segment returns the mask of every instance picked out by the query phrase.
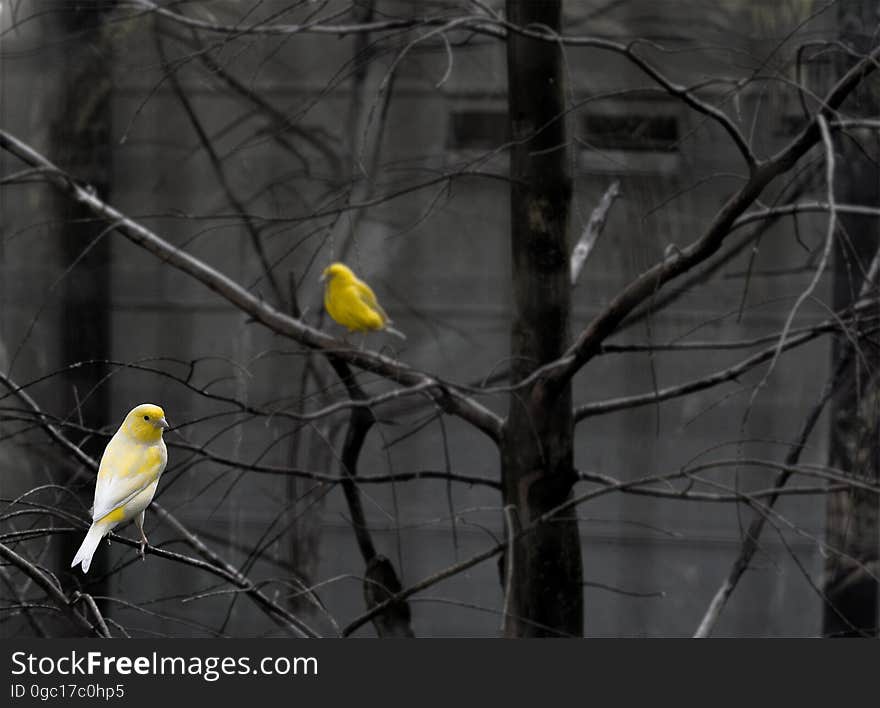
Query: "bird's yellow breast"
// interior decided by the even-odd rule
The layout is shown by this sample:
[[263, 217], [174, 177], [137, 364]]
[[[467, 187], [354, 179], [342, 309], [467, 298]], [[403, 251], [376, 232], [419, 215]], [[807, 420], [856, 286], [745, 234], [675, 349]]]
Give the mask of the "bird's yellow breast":
[[326, 286], [324, 301], [326, 309], [334, 321], [352, 331], [365, 331], [382, 329], [385, 324], [385, 320], [377, 308], [370, 304], [371, 299], [375, 302], [375, 296], [370, 298], [371, 293], [365, 292], [364, 287], [358, 280], [351, 281], [335, 276]]
[[98, 475], [99, 479], [109, 476], [120, 478], [130, 478], [142, 476], [153, 477], [160, 473], [167, 458], [167, 454], [164, 444], [143, 445], [125, 437], [114, 438], [107, 447], [101, 462]]

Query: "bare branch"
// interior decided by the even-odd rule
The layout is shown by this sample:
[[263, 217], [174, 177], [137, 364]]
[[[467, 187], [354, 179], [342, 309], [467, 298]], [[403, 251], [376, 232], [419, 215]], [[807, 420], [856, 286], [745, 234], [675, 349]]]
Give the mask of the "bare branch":
[[334, 25], [329, 22], [342, 13], [301, 24], [253, 24], [249, 26], [231, 26], [199, 20], [168, 10], [148, 0], [127, 0], [134, 6], [194, 29], [238, 36], [250, 34], [290, 35], [305, 32], [343, 35], [453, 25], [467, 31], [504, 40], [510, 31], [532, 39], [569, 46], [595, 48], [613, 52], [624, 56], [671, 95], [682, 100], [693, 109], [717, 122], [729, 135], [752, 171], [759, 164], [747, 142], [735, 124], [722, 110], [701, 100], [689, 89], [672, 81], [653, 65], [635, 52], [636, 42], [625, 44], [595, 37], [562, 35], [554, 33], [543, 27], [521, 27], [497, 16], [481, 15], [459, 16], [451, 20], [445, 16], [397, 19], [373, 22]]
[[607, 189], [599, 203], [593, 210], [586, 226], [572, 252], [571, 259], [571, 284], [576, 285], [583, 267], [593, 250], [604, 228], [608, 214], [614, 202], [620, 194], [619, 181], [615, 180]]
[[193, 129], [209, 159], [217, 181], [231, 206], [239, 215], [250, 237], [251, 243], [260, 263], [264, 276], [268, 282], [276, 303], [281, 308], [286, 307], [285, 299], [280, 284], [266, 253], [261, 234], [255, 223], [249, 216], [244, 203], [236, 194], [227, 175], [226, 168], [185, 90], [180, 83], [176, 68], [172, 67], [165, 56], [164, 48], [158, 32], [155, 36], [155, 42], [174, 93], [187, 116]]
[[106, 638], [113, 638], [103, 616], [93, 598], [90, 594], [75, 591], [71, 603], [74, 604], [79, 601], [84, 601], [96, 619], [97, 627], [100, 631], [101, 635]]
[[437, 19], [396, 19], [362, 23], [340, 24], [330, 24], [338, 16], [349, 13], [347, 8], [328, 17], [317, 18], [311, 22], [300, 24], [253, 24], [249, 26], [228, 25], [201, 20], [171, 11], [149, 0], [126, 0], [119, 5], [128, 6], [157, 15], [190, 28], [209, 32], [239, 36], [250, 34], [277, 35], [285, 36], [307, 32], [342, 36], [352, 34], [405, 29], [434, 24], [443, 20]]
[[[698, 638], [704, 638], [709, 636], [741, 577], [747, 568], [758, 546], [758, 541], [767, 518], [766, 514], [759, 514], [753, 520], [741, 545], [740, 551], [729, 572], [727, 577], [716, 592], [697, 629], [694, 636]], [[825, 405], [838, 385], [849, 362], [850, 356], [846, 355], [841, 357], [836, 370], [826, 385], [819, 400], [806, 419], [799, 438], [799, 444], [791, 450], [786, 460], [790, 464], [796, 463], [803, 448]], [[830, 240], [836, 225], [836, 205], [834, 201], [834, 161], [833, 147], [826, 118], [820, 115], [818, 122], [821, 137], [825, 145], [826, 157], [826, 174], [828, 197], [830, 209], [827, 240]], [[878, 249], [870, 266], [868, 275], [862, 285], [860, 295], [864, 296], [874, 285], [874, 281], [880, 262], [880, 249]], [[791, 474], [784, 470], [777, 478], [775, 487], [784, 486]], [[767, 503], [767, 508], [772, 509], [778, 497], [774, 496]]]
[[342, 347], [336, 339], [276, 309], [206, 263], [169, 243], [139, 223], [130, 219], [100, 199], [94, 192], [80, 184], [30, 147], [5, 131], [0, 130], [0, 147], [15, 155], [31, 166], [44, 168], [50, 181], [75, 200], [85, 205], [97, 216], [113, 225], [116, 231], [170, 265], [190, 275], [271, 330], [319, 352], [331, 353], [345, 362], [397, 382], [409, 385], [430, 384], [429, 394], [442, 409], [467, 421], [495, 441], [501, 437], [501, 418], [451, 385], [381, 354]]
[[[340, 465], [343, 478], [342, 485], [351, 516], [351, 522], [366, 568], [363, 588], [368, 610], [402, 589], [396, 570], [391, 561], [377, 553], [362, 506], [360, 491], [356, 484], [359, 459], [365, 440], [376, 420], [371, 408], [360, 407], [352, 409], [341, 457]], [[411, 625], [411, 610], [404, 599], [389, 606], [387, 611], [375, 617], [373, 623], [379, 636], [393, 636], [414, 637]], [[350, 397], [355, 400], [366, 400], [366, 395], [347, 365], [331, 356], [330, 362], [347, 389]]]
[[509, 504], [504, 507], [504, 516], [508, 537], [508, 545], [504, 557], [505, 580], [504, 585], [504, 599], [501, 630], [507, 637], [508, 622], [510, 615], [510, 607], [513, 589], [515, 553], [515, 541], [518, 529], [516, 507]]
[[[822, 334], [840, 329], [840, 323], [837, 319], [824, 322], [817, 326], [785, 339], [786, 334], [775, 340], [774, 344], [725, 369], [694, 380], [648, 393], [605, 400], [582, 405], [575, 408], [575, 420], [579, 421], [586, 418], [664, 401], [698, 392], [738, 378], [739, 376], [766, 361], [776, 359], [782, 351], [786, 351], [811, 341]], [[867, 309], [869, 304], [865, 304], [862, 309]]]
[[834, 179], [835, 164], [834, 151], [829, 131], [825, 117], [820, 114], [817, 118], [826, 152], [826, 174], [828, 201], [831, 206], [829, 216], [824, 247], [819, 262], [811, 279], [806, 288], [801, 292], [787, 316], [771, 361], [762, 379], [753, 389], [746, 412], [747, 416], [759, 392], [767, 383], [784, 348], [788, 334], [797, 313], [802, 304], [811, 297], [825, 271], [831, 257], [838, 218], [834, 201]]
[[[770, 182], [793, 167], [821, 138], [818, 115], [788, 146], [754, 170], [749, 179], [727, 202], [716, 215], [703, 235], [698, 239], [652, 267], [632, 281], [586, 327], [555, 367], [545, 369], [546, 385], [556, 387], [569, 378], [598, 353], [602, 343], [634, 308], [652, 296], [665, 284], [707, 259], [721, 247], [735, 222], [758, 197]], [[820, 116], [830, 115], [855, 88], [862, 81], [876, 69], [880, 49], [880, 45], [845, 74], [826, 97]]]
[[804, 213], [825, 213], [833, 210], [839, 214], [871, 216], [880, 216], [880, 208], [853, 204], [842, 204], [817, 201], [781, 205], [770, 208], [753, 210], [745, 213], [732, 224], [731, 231], [753, 222], [774, 217]]
[[4, 544], [0, 542], [0, 556], [33, 580], [55, 604], [58, 608], [72, 620], [75, 625], [91, 634], [101, 637], [106, 637], [100, 626], [94, 626], [72, 606], [72, 602], [61, 590], [50, 577], [39, 568]]
[[279, 605], [254, 586], [253, 582], [207, 547], [197, 536], [189, 531], [169, 512], [155, 502], [150, 506], [157, 514], [161, 518], [185, 538], [183, 539], [210, 563], [227, 573], [234, 584], [243, 590], [273, 618], [280, 621], [299, 636], [317, 638], [319, 635], [297, 617]]

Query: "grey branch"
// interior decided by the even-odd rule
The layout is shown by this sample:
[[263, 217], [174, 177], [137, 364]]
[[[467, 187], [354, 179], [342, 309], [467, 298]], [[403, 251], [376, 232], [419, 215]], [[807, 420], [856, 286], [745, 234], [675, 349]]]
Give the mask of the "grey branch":
[[599, 203], [593, 210], [585, 228], [573, 249], [570, 262], [571, 266], [571, 283], [573, 287], [577, 282], [584, 265], [591, 254], [604, 228], [608, 214], [614, 202], [620, 196], [619, 181], [615, 180], [608, 188], [602, 197]]
[[389, 357], [373, 352], [344, 347], [334, 338], [275, 308], [208, 264], [168, 242], [141, 224], [129, 218], [102, 200], [91, 190], [77, 181], [28, 145], [5, 131], [0, 130], [0, 146], [32, 167], [44, 167], [47, 179], [69, 196], [89, 208], [96, 216], [107, 221], [116, 231], [164, 262], [186, 273], [274, 332], [319, 352], [330, 353], [349, 364], [391, 380], [408, 385], [431, 384], [428, 394], [445, 411], [466, 420], [494, 441], [500, 439], [502, 422], [499, 416], [458, 389]]
[[[766, 514], [758, 514], [752, 522], [741, 545], [739, 554], [732, 565], [728, 574], [714, 595], [694, 635], [695, 639], [709, 637], [729, 599], [757, 549], [759, 538], [767, 518]], [[818, 401], [808, 416], [802, 429], [797, 446], [793, 447], [786, 460], [787, 463], [796, 464], [803, 447], [818, 419], [822, 410], [835, 389], [848, 362], [848, 356], [843, 356]], [[819, 116], [819, 128], [826, 152], [827, 181], [828, 199], [831, 210], [829, 221], [829, 237], [835, 226], [836, 214], [833, 191], [834, 157], [828, 126], [824, 118]], [[874, 286], [874, 282], [880, 262], [880, 248], [873, 259], [860, 291], [860, 297], [864, 297]], [[783, 471], [777, 478], [775, 487], [784, 487], [790, 475]], [[767, 504], [768, 509], [772, 509], [778, 495], [770, 498]]]
[[4, 559], [29, 577], [38, 585], [63, 613], [67, 614], [76, 625], [90, 634], [105, 638], [110, 635], [104, 634], [100, 626], [94, 626], [79, 612], [73, 606], [72, 602], [45, 572], [4, 544], [0, 543], [0, 558]]
[[[811, 328], [807, 328], [792, 336], [785, 332], [785, 340], [777, 339], [772, 345], [727, 368], [690, 381], [646, 393], [592, 402], [576, 407], [575, 418], [576, 422], [592, 417], [618, 411], [661, 402], [699, 392], [739, 378], [743, 374], [769, 360], [775, 360], [780, 353], [809, 342], [825, 333], [838, 331], [842, 325], [840, 319], [830, 319]], [[873, 304], [865, 302], [857, 311], [868, 308]]]
[[572, 377], [589, 361], [601, 351], [601, 345], [619, 326], [635, 308], [654, 295], [666, 284], [694, 268], [714, 254], [721, 248], [736, 222], [755, 202], [770, 183], [793, 168], [806, 153], [822, 140], [819, 118], [831, 115], [855, 89], [875, 71], [880, 57], [879, 46], [848, 70], [827, 95], [820, 113], [784, 148], [772, 157], [758, 164], [745, 184], [721, 208], [701, 236], [680, 250], [680, 254], [657, 263], [626, 285], [577, 337], [566, 353], [557, 362], [542, 368], [548, 387], [556, 388]]
[[506, 524], [508, 537], [508, 544], [504, 560], [505, 575], [503, 608], [501, 629], [505, 636], [513, 636], [508, 634], [508, 620], [510, 616], [510, 607], [513, 588], [514, 568], [514, 559], [515, 541], [518, 530], [518, 526], [516, 516], [516, 508], [512, 505], [506, 505], [504, 508], [504, 516]]

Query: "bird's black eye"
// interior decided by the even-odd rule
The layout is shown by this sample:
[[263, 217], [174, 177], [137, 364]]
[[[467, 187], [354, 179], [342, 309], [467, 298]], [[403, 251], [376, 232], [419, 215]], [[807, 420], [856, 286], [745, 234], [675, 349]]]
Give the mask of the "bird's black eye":
[[146, 421], [149, 421], [150, 419], [151, 418], [147, 415], [144, 415], [143, 419]]

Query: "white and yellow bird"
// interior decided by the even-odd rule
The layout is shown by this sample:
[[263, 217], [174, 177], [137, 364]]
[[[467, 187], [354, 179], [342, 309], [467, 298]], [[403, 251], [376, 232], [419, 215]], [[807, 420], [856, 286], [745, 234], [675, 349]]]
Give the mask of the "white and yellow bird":
[[148, 542], [143, 530], [144, 514], [155, 493], [159, 479], [167, 464], [167, 449], [161, 433], [169, 427], [162, 408], [153, 404], [141, 404], [132, 409], [107, 445], [100, 462], [92, 511], [92, 524], [72, 562], [71, 567], [81, 563], [83, 573], [87, 572], [94, 554], [102, 538], [118, 525], [133, 519], [141, 535], [141, 558]]

